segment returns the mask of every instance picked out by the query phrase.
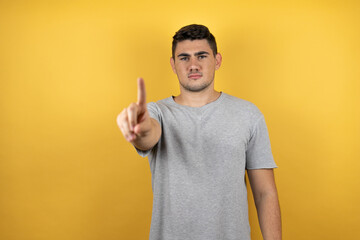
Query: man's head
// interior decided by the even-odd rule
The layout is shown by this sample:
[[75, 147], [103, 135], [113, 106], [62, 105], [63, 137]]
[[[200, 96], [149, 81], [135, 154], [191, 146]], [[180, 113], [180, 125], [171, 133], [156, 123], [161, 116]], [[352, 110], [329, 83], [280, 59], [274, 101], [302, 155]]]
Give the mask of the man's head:
[[214, 87], [214, 79], [215, 71], [220, 67], [222, 59], [221, 54], [217, 52], [216, 44], [214, 36], [209, 31], [207, 27], [200, 25], [190, 25], [182, 28], [175, 34], [173, 44], [173, 55], [170, 59], [170, 63], [173, 71], [177, 75], [180, 85], [181, 92], [185, 91], [190, 92], [198, 92], [209, 89]]
[[199, 40], [206, 39], [212, 51], [214, 56], [216, 56], [217, 52], [217, 47], [216, 43], [215, 38], [210, 32], [208, 28], [206, 26], [194, 24], [192, 24], [181, 28], [179, 31], [177, 31], [173, 37], [172, 48], [172, 56], [175, 60], [175, 51], [178, 43], [185, 40]]

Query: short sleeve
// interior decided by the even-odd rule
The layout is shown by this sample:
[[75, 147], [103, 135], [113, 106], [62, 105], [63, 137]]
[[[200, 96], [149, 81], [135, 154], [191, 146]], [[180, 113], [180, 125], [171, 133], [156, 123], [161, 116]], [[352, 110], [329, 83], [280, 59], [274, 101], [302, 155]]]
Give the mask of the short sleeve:
[[271, 149], [270, 141], [267, 127], [263, 115], [261, 116], [254, 125], [250, 139], [247, 146], [246, 155], [246, 169], [251, 169], [272, 168], [277, 168], [277, 165], [275, 164]]
[[[160, 110], [156, 103], [155, 102], [151, 102], [147, 104], [147, 107], [150, 117], [153, 118], [159, 122], [161, 128], [162, 126], [162, 124]], [[140, 156], [144, 157], [148, 156], [153, 149], [158, 145], [156, 144], [153, 148], [145, 151], [143, 150], [141, 150], [135, 147], [135, 148], [137, 152]]]

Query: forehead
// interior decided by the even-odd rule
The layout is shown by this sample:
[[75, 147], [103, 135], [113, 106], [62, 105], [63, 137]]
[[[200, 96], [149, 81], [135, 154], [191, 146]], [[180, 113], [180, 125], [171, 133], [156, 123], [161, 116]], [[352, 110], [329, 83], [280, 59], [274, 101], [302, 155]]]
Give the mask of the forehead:
[[175, 51], [175, 55], [177, 55], [183, 53], [190, 53], [188, 54], [195, 53], [201, 51], [205, 51], [210, 53], [211, 54], [213, 53], [207, 40], [206, 39], [202, 39], [200, 40], [185, 40], [177, 43]]

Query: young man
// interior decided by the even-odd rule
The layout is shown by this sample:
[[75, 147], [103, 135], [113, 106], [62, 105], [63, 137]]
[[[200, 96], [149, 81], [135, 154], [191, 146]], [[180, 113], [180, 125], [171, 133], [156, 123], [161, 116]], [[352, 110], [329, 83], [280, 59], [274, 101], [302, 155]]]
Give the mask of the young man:
[[265, 240], [281, 240], [281, 228], [280, 211], [273, 170], [276, 166], [272, 156], [268, 134], [263, 115], [252, 103], [215, 90], [214, 85], [215, 70], [219, 69], [222, 59], [217, 50], [215, 39], [206, 26], [192, 24], [181, 29], [173, 37], [172, 56], [170, 60], [172, 69], [177, 75], [180, 85], [180, 95], [146, 104], [145, 87], [143, 79], [138, 79], [138, 102], [131, 104], [118, 115], [117, 122], [125, 138], [134, 145], [141, 156], [148, 156], [152, 175], [153, 207], [150, 240], [246, 240], [250, 239], [245, 171], [247, 170], [257, 210], [262, 233]]

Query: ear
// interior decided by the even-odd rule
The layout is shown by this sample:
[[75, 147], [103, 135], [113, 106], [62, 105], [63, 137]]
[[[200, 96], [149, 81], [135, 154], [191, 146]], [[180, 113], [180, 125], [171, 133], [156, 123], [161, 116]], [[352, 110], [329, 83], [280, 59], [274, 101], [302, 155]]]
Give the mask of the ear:
[[175, 61], [173, 57], [170, 57], [170, 63], [173, 71], [176, 75]]
[[220, 68], [222, 61], [222, 57], [220, 53], [217, 53], [215, 57], [216, 63], [215, 69], [218, 70]]

